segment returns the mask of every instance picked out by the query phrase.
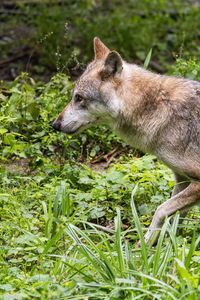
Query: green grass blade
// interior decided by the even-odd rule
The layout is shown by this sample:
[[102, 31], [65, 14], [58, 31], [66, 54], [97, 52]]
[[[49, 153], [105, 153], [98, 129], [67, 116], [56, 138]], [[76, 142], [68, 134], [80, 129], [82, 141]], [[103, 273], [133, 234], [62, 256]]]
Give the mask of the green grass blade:
[[178, 245], [176, 236], [179, 222], [179, 218], [180, 214], [178, 213], [177, 212], [173, 218], [173, 222], [172, 225], [168, 227], [168, 232], [174, 249], [175, 255], [177, 258], [178, 256]]
[[151, 48], [148, 53], [145, 59], [144, 64], [144, 68], [147, 69], [149, 65], [151, 59], [152, 53], [152, 48]]
[[166, 219], [162, 228], [160, 234], [157, 245], [156, 250], [156, 252], [154, 256], [153, 265], [153, 276], [156, 276], [159, 268], [160, 267], [162, 252], [162, 245], [169, 222], [168, 219]]
[[118, 260], [120, 272], [121, 276], [123, 276], [124, 270], [125, 272], [124, 263], [124, 257], [122, 244], [121, 235], [121, 215], [120, 210], [121, 209], [117, 208], [117, 216], [115, 218], [115, 243], [116, 251], [118, 256]]
[[188, 269], [191, 261], [191, 259], [194, 253], [196, 246], [196, 242], [195, 244], [196, 240], [196, 235], [194, 230], [193, 233], [192, 240], [190, 245], [188, 254], [185, 260], [185, 265], [186, 269]]
[[[115, 281], [115, 276], [111, 265], [108, 260], [104, 254], [92, 241], [85, 233], [75, 226], [71, 224], [69, 226], [68, 224], [68, 229], [67, 234], [71, 236], [71, 237], [76, 243], [79, 248], [78, 248], [83, 255], [89, 260], [94, 267], [97, 272], [101, 275], [104, 280], [111, 281]], [[78, 234], [89, 243], [90, 246], [92, 246], [92, 249], [87, 246], [81, 240], [78, 235]]]
[[172, 254], [172, 247], [171, 243], [168, 243], [167, 247], [165, 251], [164, 257], [162, 257], [162, 261], [161, 262], [158, 270], [157, 271], [157, 276], [158, 278], [162, 278], [162, 276], [163, 276], [166, 269], [167, 269], [168, 263], [169, 260]]
[[132, 192], [131, 197], [131, 206], [133, 217], [134, 222], [136, 227], [136, 229], [138, 233], [141, 245], [141, 251], [142, 257], [144, 264], [146, 272], [148, 273], [149, 268], [148, 261], [148, 257], [146, 244], [144, 238], [144, 236], [141, 223], [140, 222], [137, 212], [134, 201], [134, 196], [137, 190], [138, 186], [137, 184], [136, 184]]

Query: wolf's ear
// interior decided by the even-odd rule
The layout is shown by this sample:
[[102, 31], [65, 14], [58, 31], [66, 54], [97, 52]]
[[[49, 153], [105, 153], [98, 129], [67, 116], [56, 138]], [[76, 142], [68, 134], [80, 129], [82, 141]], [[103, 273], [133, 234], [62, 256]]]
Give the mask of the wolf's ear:
[[123, 64], [122, 59], [119, 53], [115, 51], [111, 51], [107, 56], [107, 57], [104, 64], [104, 68], [101, 75], [103, 76], [101, 77], [107, 78], [107, 77], [120, 75], [121, 72], [123, 68]]
[[110, 51], [103, 43], [98, 37], [95, 37], [93, 41], [94, 47], [95, 59], [102, 59], [106, 57]]

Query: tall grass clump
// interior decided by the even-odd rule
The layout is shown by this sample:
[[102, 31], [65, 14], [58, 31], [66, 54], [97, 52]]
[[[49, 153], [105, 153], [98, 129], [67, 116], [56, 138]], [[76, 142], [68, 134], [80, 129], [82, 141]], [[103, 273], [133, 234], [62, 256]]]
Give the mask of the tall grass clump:
[[[132, 193], [131, 205], [134, 225], [133, 229], [122, 230], [121, 212], [117, 207], [114, 225], [112, 229], [87, 222], [84, 222], [80, 228], [72, 224], [68, 224], [65, 233], [72, 241], [73, 245], [73, 258], [68, 265], [74, 273], [72, 277], [79, 289], [90, 299], [122, 299], [198, 299], [198, 279], [190, 273], [189, 268], [193, 264], [192, 257], [199, 242], [200, 238], [195, 241], [194, 235], [190, 245], [184, 245], [180, 246], [177, 232], [179, 217], [178, 213], [174, 218], [171, 225], [167, 218], [161, 230], [157, 245], [153, 247], [145, 244], [143, 236], [144, 230], [139, 219], [135, 206]], [[130, 233], [136, 231], [140, 240], [141, 246], [139, 249], [131, 240]]]

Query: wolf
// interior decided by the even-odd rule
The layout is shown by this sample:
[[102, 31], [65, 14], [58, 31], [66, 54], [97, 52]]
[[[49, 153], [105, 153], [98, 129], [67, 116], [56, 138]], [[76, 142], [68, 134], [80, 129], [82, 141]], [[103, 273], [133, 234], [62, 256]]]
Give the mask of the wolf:
[[156, 239], [163, 224], [165, 218], [172, 215], [178, 211], [183, 214], [200, 200], [200, 83], [189, 79], [156, 74], [137, 65], [126, 62], [118, 52], [110, 50], [97, 36], [94, 40], [94, 58], [77, 81], [74, 88], [71, 101], [58, 116], [53, 123], [53, 128], [71, 135], [94, 124], [106, 123], [130, 145], [140, 150], [154, 155], [173, 171], [175, 178], [175, 185], [170, 199], [159, 206], [156, 210], [151, 223], [144, 237], [146, 243]]

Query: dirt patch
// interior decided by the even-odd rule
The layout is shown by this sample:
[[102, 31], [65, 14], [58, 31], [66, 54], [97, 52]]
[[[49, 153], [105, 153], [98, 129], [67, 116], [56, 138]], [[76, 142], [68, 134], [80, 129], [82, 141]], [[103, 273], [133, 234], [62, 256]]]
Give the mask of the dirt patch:
[[5, 168], [6, 171], [10, 173], [22, 175], [26, 175], [31, 173], [31, 170], [29, 165], [29, 161], [30, 160], [22, 158], [24, 159], [17, 159], [12, 161], [12, 160], [6, 162], [1, 164], [1, 167]]

